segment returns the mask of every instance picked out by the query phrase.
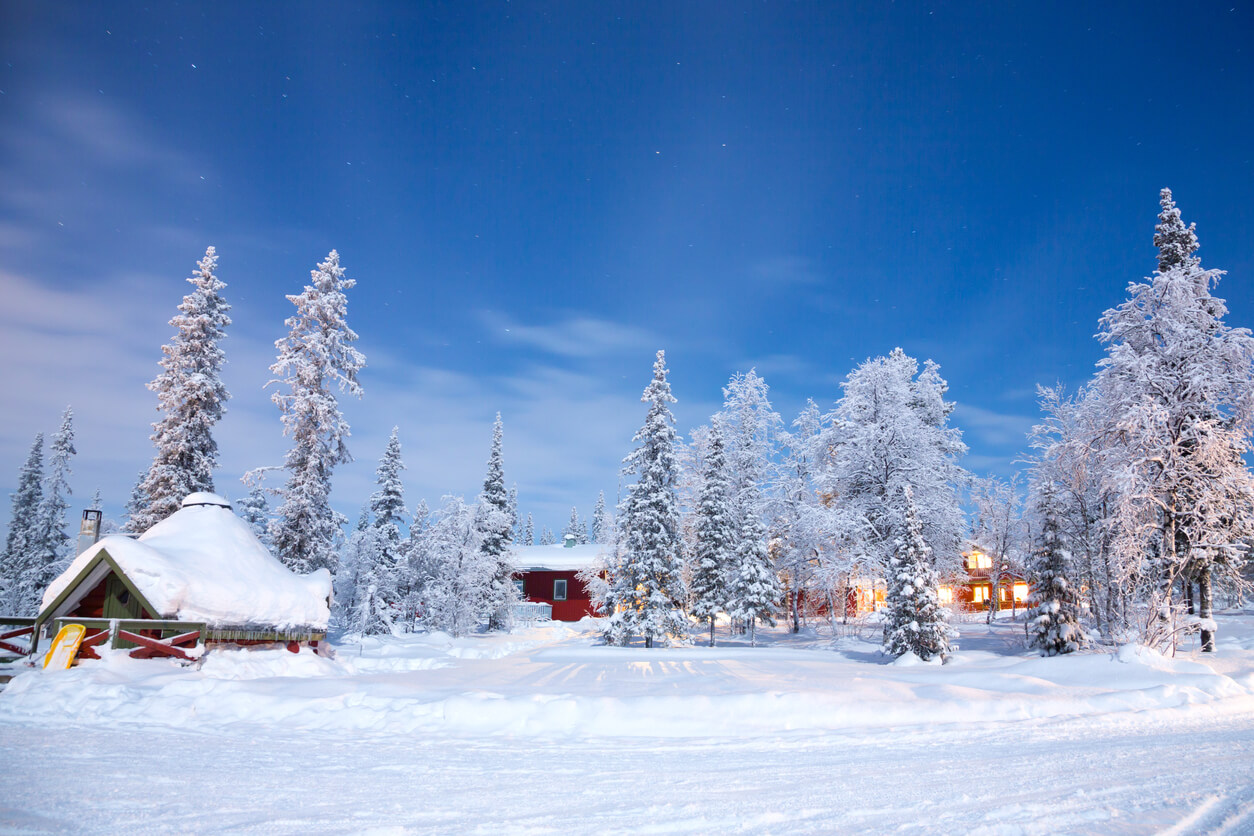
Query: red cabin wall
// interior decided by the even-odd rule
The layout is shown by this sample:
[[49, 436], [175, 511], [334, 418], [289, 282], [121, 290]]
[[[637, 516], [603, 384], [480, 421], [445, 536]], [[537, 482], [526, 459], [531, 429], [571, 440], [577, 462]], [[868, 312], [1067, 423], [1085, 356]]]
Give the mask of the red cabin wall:
[[[515, 577], [523, 581], [523, 594], [526, 601], [549, 603], [552, 608], [552, 618], [556, 621], [577, 621], [589, 615], [595, 615], [590, 597], [584, 585], [576, 576], [576, 571], [529, 571], [518, 573]], [[557, 600], [553, 598], [554, 580], [567, 580], [567, 600]]]

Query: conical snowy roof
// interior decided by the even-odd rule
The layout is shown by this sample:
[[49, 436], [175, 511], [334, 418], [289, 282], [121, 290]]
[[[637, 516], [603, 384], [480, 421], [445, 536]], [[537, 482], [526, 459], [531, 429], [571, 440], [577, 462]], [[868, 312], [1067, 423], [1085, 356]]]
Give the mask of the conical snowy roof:
[[104, 551], [113, 559], [142, 596], [158, 610], [157, 617], [208, 623], [212, 626], [265, 626], [281, 629], [305, 628], [324, 629], [329, 621], [330, 573], [323, 568], [304, 576], [291, 572], [264, 547], [249, 526], [231, 511], [229, 503], [213, 493], [190, 494], [180, 510], [148, 530], [138, 540], [117, 536], [107, 536], [78, 556], [44, 593], [43, 606], [48, 607]]

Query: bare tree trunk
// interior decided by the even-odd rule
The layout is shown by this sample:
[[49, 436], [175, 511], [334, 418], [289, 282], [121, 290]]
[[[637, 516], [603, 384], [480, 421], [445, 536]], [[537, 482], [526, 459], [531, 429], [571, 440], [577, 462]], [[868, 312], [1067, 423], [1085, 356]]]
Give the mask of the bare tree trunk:
[[1215, 632], [1212, 628], [1213, 610], [1213, 591], [1211, 569], [1208, 564], [1201, 568], [1198, 578], [1198, 589], [1200, 601], [1200, 610], [1199, 615], [1202, 621], [1201, 638], [1201, 652], [1215, 652]]
[[1193, 580], [1186, 576], [1182, 581], [1184, 589], [1184, 596], [1188, 614], [1192, 615], [1196, 613], [1194, 595]]
[[799, 603], [800, 599], [799, 590], [794, 582], [791, 592], [792, 616], [793, 620], [792, 632], [795, 634], [800, 632], [800, 622]]

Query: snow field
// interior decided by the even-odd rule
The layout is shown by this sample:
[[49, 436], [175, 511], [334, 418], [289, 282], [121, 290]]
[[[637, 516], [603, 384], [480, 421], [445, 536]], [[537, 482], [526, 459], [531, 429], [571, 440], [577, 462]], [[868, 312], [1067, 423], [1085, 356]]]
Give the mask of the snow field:
[[332, 660], [308, 652], [214, 650], [198, 669], [163, 660], [131, 660], [123, 651], [54, 675], [38, 670], [17, 675], [0, 696], [0, 724], [128, 724], [249, 733], [266, 728], [336, 733], [445, 734], [461, 737], [515, 735], [538, 738], [753, 738], [803, 731], [826, 732], [1015, 722], [1068, 717], [1090, 717], [1162, 709], [1183, 709], [1220, 716], [1254, 712], [1254, 654], [1246, 648], [1254, 639], [1241, 632], [1220, 646], [1224, 672], [1209, 664], [1127, 645], [1116, 653], [1087, 653], [1049, 659], [1010, 650], [1022, 625], [964, 625], [963, 647], [947, 665], [886, 665], [872, 641], [854, 638], [832, 640], [768, 631], [769, 647], [750, 648], [731, 643], [655, 650], [596, 646], [589, 623], [538, 625], [511, 633], [454, 639], [441, 633], [363, 639], [362, 644], [341, 644]]

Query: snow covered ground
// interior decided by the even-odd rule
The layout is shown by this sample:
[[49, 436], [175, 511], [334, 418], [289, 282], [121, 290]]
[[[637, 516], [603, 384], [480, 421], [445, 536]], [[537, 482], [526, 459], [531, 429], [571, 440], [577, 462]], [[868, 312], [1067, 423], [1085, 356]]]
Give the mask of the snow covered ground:
[[[1187, 651], [1172, 659], [1136, 649], [1043, 660], [1022, 652], [1019, 624], [964, 625], [960, 650], [949, 665], [884, 665], [872, 636], [768, 633], [768, 647], [598, 648], [584, 625], [543, 625], [502, 636], [407, 636], [339, 646], [334, 660], [282, 651], [211, 653], [200, 670], [117, 655], [58, 674], [26, 673], [0, 694], [0, 831], [37, 833], [216, 832], [302, 833], [585, 832], [1254, 833], [1254, 614], [1222, 617], [1219, 653], [1203, 661]], [[67, 777], [81, 789], [64, 792]]]

